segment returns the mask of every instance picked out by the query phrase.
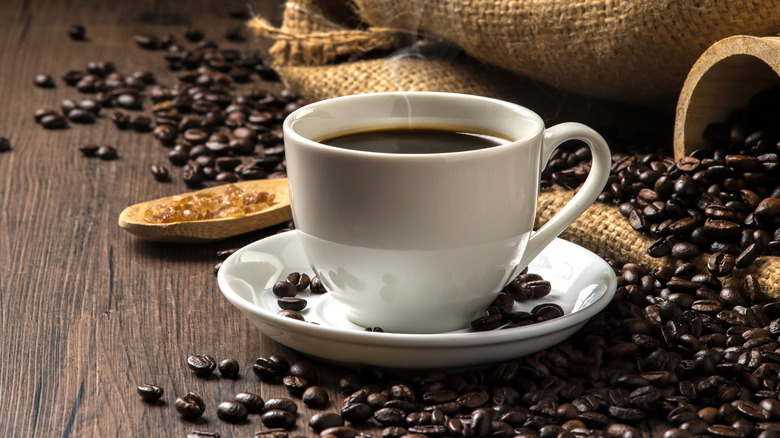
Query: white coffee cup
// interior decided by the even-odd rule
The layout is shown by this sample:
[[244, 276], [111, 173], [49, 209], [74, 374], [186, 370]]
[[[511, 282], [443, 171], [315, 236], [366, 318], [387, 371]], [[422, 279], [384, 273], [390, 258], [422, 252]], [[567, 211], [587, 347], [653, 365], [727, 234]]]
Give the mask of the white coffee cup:
[[[611, 163], [610, 152], [604, 140], [592, 129], [579, 123], [563, 123], [546, 129], [541, 117], [526, 108], [499, 100], [469, 95], [432, 92], [393, 92], [345, 96], [313, 103], [291, 113], [284, 122], [284, 139], [293, 216], [307, 259], [335, 301], [343, 305], [350, 321], [365, 327], [379, 327], [388, 332], [431, 333], [464, 329], [531, 260], [594, 202], [607, 181]], [[414, 154], [359, 151], [325, 145], [319, 141], [343, 134], [368, 130], [431, 126], [454, 128], [468, 132], [490, 132], [511, 140], [507, 144], [461, 152]], [[575, 197], [539, 231], [533, 231], [540, 175], [554, 149], [567, 140], [583, 140], [592, 151], [592, 166], [587, 179]]]

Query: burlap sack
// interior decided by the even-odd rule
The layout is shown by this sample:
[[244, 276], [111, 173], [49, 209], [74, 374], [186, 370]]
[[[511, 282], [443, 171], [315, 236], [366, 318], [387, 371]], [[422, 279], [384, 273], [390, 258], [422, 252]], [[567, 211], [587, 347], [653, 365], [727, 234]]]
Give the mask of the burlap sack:
[[[647, 254], [647, 248], [656, 240], [634, 230], [619, 212], [617, 206], [595, 203], [577, 220], [561, 234], [562, 238], [586, 248], [604, 257], [608, 257], [623, 262], [634, 262], [650, 268], [667, 266], [675, 267], [685, 262], [691, 262], [697, 265], [702, 272], [706, 272], [707, 253], [693, 259], [682, 261], [669, 256], [654, 258]], [[736, 269], [721, 279], [724, 286], [742, 287], [746, 275], [750, 274], [759, 282], [764, 300], [780, 300], [780, 257], [762, 256], [745, 269]], [[543, 225], [573, 197], [574, 192], [556, 186], [541, 191], [537, 206], [536, 227]]]
[[[590, 96], [672, 109], [687, 73], [700, 54], [719, 39], [736, 34], [771, 35], [780, 33], [780, 0], [581, 0], [405, 0], [300, 0], [287, 2], [282, 27], [277, 29], [258, 16], [249, 24], [259, 32], [278, 41], [271, 50], [278, 67], [322, 65], [393, 50], [420, 39], [448, 41], [474, 58], [549, 85]], [[374, 91], [361, 82], [341, 84], [363, 91]], [[437, 81], [437, 88], [444, 79], [423, 75], [421, 81]], [[282, 76], [301, 78], [299, 69]]]

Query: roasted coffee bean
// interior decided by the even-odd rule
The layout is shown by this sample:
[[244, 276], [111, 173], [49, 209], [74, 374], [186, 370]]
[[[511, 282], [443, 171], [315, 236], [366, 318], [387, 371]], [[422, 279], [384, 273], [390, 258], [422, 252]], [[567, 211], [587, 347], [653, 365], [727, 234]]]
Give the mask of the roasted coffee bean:
[[310, 287], [310, 289], [312, 293], [321, 294], [328, 292], [317, 275], [311, 278]]
[[284, 317], [301, 321], [305, 321], [305, 319], [303, 315], [299, 312], [294, 310], [284, 309], [278, 312], [277, 313], [277, 314]]
[[238, 377], [239, 373], [240, 367], [238, 363], [235, 359], [225, 359], [220, 361], [218, 365], [218, 369], [222, 377], [229, 378], [234, 378]]
[[156, 385], [148, 384], [144, 384], [137, 387], [137, 391], [143, 400], [147, 402], [154, 402], [160, 399], [164, 393], [164, 389]]
[[676, 258], [681, 259], [689, 259], [698, 256], [701, 252], [698, 247], [694, 244], [689, 242], [679, 242], [681, 243], [674, 244], [671, 249], [671, 255]]
[[735, 267], [741, 269], [745, 268], [752, 264], [756, 259], [760, 252], [758, 246], [754, 243], [749, 246], [736, 258], [735, 263]]
[[178, 135], [177, 129], [169, 124], [160, 124], [153, 129], [153, 135], [159, 140], [161, 144], [168, 146], [172, 146], [175, 142]]
[[45, 74], [37, 74], [34, 78], [34, 84], [39, 87], [44, 88], [51, 88], [55, 86], [55, 84], [51, 75]]
[[113, 160], [118, 158], [118, 154], [117, 150], [113, 146], [107, 145], [100, 145], [95, 152], [95, 156], [103, 160]]
[[40, 123], [44, 128], [49, 129], [62, 129], [68, 126], [67, 119], [61, 115], [56, 113], [52, 114], [48, 114], [41, 117]]
[[296, 396], [301, 396], [306, 388], [310, 385], [307, 380], [303, 378], [294, 376], [284, 376], [282, 383], [285, 388], [291, 395]]
[[232, 423], [237, 423], [245, 421], [248, 415], [248, 410], [243, 404], [235, 401], [226, 401], [219, 404], [217, 408], [217, 416], [223, 420]]
[[268, 399], [265, 403], [263, 410], [265, 412], [271, 410], [281, 410], [296, 414], [298, 410], [298, 405], [291, 399], [282, 397], [280, 398], [274, 398]]
[[320, 437], [347, 438], [358, 438], [358, 431], [352, 427], [346, 426], [338, 426], [325, 429], [320, 432]]
[[141, 100], [137, 94], [126, 93], [120, 94], [115, 97], [116, 103], [120, 107], [126, 109], [137, 110], [142, 108]]
[[736, 400], [733, 404], [739, 414], [752, 421], [760, 422], [769, 420], [771, 416], [769, 412], [758, 404], [745, 400]]
[[261, 417], [261, 421], [265, 427], [272, 428], [292, 429], [295, 425], [297, 419], [295, 414], [286, 410], [278, 409], [265, 410]]
[[11, 144], [9, 139], [5, 137], [0, 137], [0, 153], [7, 152], [11, 150]]
[[300, 292], [306, 289], [310, 284], [310, 278], [307, 274], [303, 273], [293, 272], [287, 276], [287, 282], [295, 286], [297, 292]]
[[372, 418], [373, 410], [368, 404], [362, 403], [352, 403], [344, 406], [340, 412], [342, 418], [352, 424], [357, 425], [363, 424]]
[[142, 49], [152, 50], [156, 50], [162, 47], [160, 40], [155, 35], [147, 34], [137, 34], [133, 36], [134, 42]]
[[472, 330], [477, 331], [487, 331], [496, 329], [501, 326], [502, 322], [502, 318], [501, 314], [488, 314], [471, 321], [471, 326]]
[[295, 297], [298, 291], [296, 285], [286, 280], [282, 280], [275, 283], [273, 286], [272, 290], [275, 295], [280, 298], [287, 297]]
[[208, 355], [202, 354], [197, 354], [188, 357], [187, 362], [188, 367], [197, 375], [203, 377], [211, 375], [217, 366], [216, 360], [212, 357]]
[[188, 28], [185, 32], [185, 37], [188, 41], [196, 43], [202, 41], [204, 38], [204, 30], [197, 28]]
[[240, 403], [246, 408], [249, 413], [256, 413], [260, 412], [263, 408], [265, 403], [261, 396], [257, 394], [248, 392], [243, 392], [235, 395], [233, 401]]
[[397, 408], [387, 407], [375, 411], [373, 414], [374, 419], [380, 424], [384, 426], [397, 426], [403, 424], [405, 419], [406, 415], [403, 410]]
[[560, 317], [564, 315], [564, 311], [558, 304], [552, 303], [546, 303], [535, 306], [531, 311], [531, 315], [532, 314], [536, 322], [541, 322], [546, 321]]
[[186, 438], [220, 438], [220, 434], [215, 432], [199, 431], [190, 431], [186, 436]]
[[277, 305], [282, 309], [287, 309], [289, 310], [300, 311], [307, 307], [307, 300], [301, 298], [295, 297], [282, 297], [277, 300]]
[[707, 268], [711, 274], [718, 277], [722, 277], [728, 275], [734, 269], [736, 260], [733, 255], [718, 252], [710, 255], [707, 261]]
[[311, 386], [306, 388], [302, 396], [302, 401], [309, 407], [315, 409], [321, 409], [328, 405], [329, 401], [329, 396], [326, 390], [318, 386]]
[[199, 418], [204, 413], [206, 405], [202, 398], [196, 393], [190, 392], [184, 396], [178, 397], [173, 404], [177, 412], [185, 419], [192, 420]]
[[82, 25], [71, 25], [68, 30], [68, 34], [71, 39], [76, 41], [80, 41], [86, 39], [86, 28]]
[[309, 421], [309, 425], [314, 431], [318, 433], [325, 429], [336, 427], [344, 426], [344, 419], [338, 414], [334, 412], [324, 412], [322, 413], [318, 413], [312, 416]]
[[318, 373], [315, 367], [307, 363], [303, 362], [296, 362], [289, 367], [288, 372], [289, 375], [303, 378], [312, 383], [316, 383], [318, 379]]
[[94, 157], [96, 154], [99, 147], [97, 145], [91, 144], [86, 144], [88, 145], [83, 145], [79, 147], [80, 152], [85, 156], [88, 157]]
[[153, 177], [156, 181], [163, 182], [170, 181], [170, 174], [168, 169], [165, 166], [153, 165], [149, 168]]
[[85, 124], [90, 124], [95, 122], [95, 118], [93, 113], [89, 111], [80, 108], [76, 108], [71, 110], [67, 114], [69, 120], [74, 123]]

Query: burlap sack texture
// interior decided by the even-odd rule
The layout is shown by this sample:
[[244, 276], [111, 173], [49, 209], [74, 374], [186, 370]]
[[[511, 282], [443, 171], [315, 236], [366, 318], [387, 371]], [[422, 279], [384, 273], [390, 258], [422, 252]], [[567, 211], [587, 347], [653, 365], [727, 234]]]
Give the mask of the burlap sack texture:
[[311, 102], [339, 96], [369, 92], [398, 91], [439, 91], [481, 95], [518, 103], [536, 112], [549, 124], [565, 121], [578, 121], [598, 129], [602, 127], [617, 127], [624, 133], [647, 131], [657, 132], [659, 137], [672, 137], [673, 113], [664, 114], [635, 105], [604, 100], [566, 91], [519, 75], [506, 69], [489, 64], [464, 53], [450, 42], [437, 39], [419, 39], [402, 29], [365, 27], [353, 4], [345, 0], [293, 0], [286, 3], [281, 26], [275, 27], [262, 17], [256, 16], [248, 24], [258, 35], [275, 41], [270, 50], [274, 67], [290, 90]]
[[[621, 261], [637, 263], [650, 268], [656, 268], [666, 266], [675, 267], [685, 262], [691, 262], [697, 265], [702, 272], [706, 272], [706, 261], [709, 254], [703, 254], [693, 259], [682, 261], [669, 256], [654, 258], [647, 254], [647, 248], [656, 240], [634, 230], [619, 212], [617, 206], [595, 203], [578, 219], [561, 234], [562, 238], [586, 248], [599, 255]], [[721, 278], [723, 285], [742, 287], [745, 276], [749, 274], [758, 280], [765, 300], [780, 300], [780, 257], [762, 256], [747, 268], [734, 270], [730, 275]], [[573, 197], [575, 192], [554, 186], [541, 191], [537, 204], [536, 227], [543, 225]]]
[[[688, 71], [702, 52], [718, 40], [736, 34], [763, 36], [780, 33], [780, 0], [534, 0], [294, 0], [287, 3], [281, 28], [277, 29], [258, 17], [249, 24], [260, 33], [277, 41], [272, 50], [278, 67], [325, 65], [403, 46], [416, 39], [436, 39], [450, 42], [474, 58], [557, 88], [596, 97], [658, 107], [673, 108]], [[303, 78], [299, 69], [282, 75], [288, 78]], [[357, 82], [352, 90], [372, 91], [365, 83]], [[354, 80], [359, 81], [373, 70], [367, 66]], [[440, 79], [421, 72], [419, 81]]]

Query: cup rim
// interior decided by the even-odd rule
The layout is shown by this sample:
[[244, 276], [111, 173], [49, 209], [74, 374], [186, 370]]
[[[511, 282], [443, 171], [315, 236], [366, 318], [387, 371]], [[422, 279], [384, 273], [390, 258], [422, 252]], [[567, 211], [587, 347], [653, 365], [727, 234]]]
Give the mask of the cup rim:
[[[384, 159], [408, 159], [412, 157], [416, 160], [437, 159], [472, 158], [477, 155], [492, 155], [524, 144], [543, 133], [545, 129], [545, 124], [541, 117], [531, 110], [521, 105], [489, 97], [460, 93], [429, 91], [390, 91], [386, 92], [365, 93], [339, 96], [313, 102], [295, 110], [286, 117], [283, 123], [283, 135], [293, 140], [298, 144], [302, 144], [325, 151], [336, 152], [350, 156], [369, 158], [374, 157], [380, 157]], [[451, 152], [423, 153], [407, 153], [367, 151], [342, 148], [325, 144], [306, 137], [295, 130], [292, 125], [296, 121], [314, 111], [316, 107], [330, 104], [336, 101], [362, 100], [395, 95], [400, 96], [413, 96], [417, 99], [428, 96], [433, 99], [469, 99], [502, 107], [510, 111], [534, 122], [536, 128], [523, 137], [514, 139], [506, 143], [488, 148]]]

